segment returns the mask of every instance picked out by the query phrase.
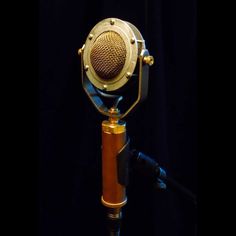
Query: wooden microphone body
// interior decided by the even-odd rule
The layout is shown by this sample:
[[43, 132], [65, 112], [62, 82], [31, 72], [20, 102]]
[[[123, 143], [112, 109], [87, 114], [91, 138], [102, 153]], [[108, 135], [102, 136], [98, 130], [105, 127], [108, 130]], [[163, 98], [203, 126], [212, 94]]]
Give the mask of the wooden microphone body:
[[109, 208], [116, 209], [120, 208], [125, 205], [127, 201], [126, 194], [125, 186], [121, 185], [118, 181], [117, 162], [117, 155], [121, 149], [125, 144], [127, 140], [126, 133], [126, 122], [118, 120], [110, 117], [108, 120], [102, 122], [102, 179], [103, 187], [102, 204]]

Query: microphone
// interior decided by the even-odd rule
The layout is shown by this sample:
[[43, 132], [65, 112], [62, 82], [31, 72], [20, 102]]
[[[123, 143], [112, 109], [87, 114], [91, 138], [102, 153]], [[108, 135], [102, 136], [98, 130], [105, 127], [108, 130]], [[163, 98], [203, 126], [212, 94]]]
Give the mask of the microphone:
[[[81, 57], [81, 75], [83, 88], [91, 101], [98, 111], [103, 115], [108, 116], [108, 120], [102, 121], [102, 195], [101, 200], [102, 204], [108, 208], [108, 218], [113, 221], [120, 221], [121, 217], [121, 208], [127, 203], [126, 190], [127, 181], [121, 181], [127, 178], [119, 175], [128, 171], [121, 172], [119, 168], [120, 162], [127, 169], [127, 159], [128, 153], [119, 163], [118, 156], [121, 150], [128, 149], [128, 138], [126, 132], [126, 123], [122, 119], [126, 116], [139, 104], [147, 97], [148, 85], [148, 78], [149, 66], [154, 63], [154, 58], [151, 56], [146, 48], [144, 39], [138, 29], [132, 23], [115, 18], [108, 18], [101, 21], [95, 25], [88, 35], [85, 43], [78, 52]], [[124, 97], [120, 95], [114, 95], [113, 91], [119, 92], [121, 87], [125, 86], [134, 77], [135, 71], [138, 71], [138, 90], [136, 99], [123, 113], [118, 108], [118, 104]], [[109, 109], [104, 102], [104, 98], [116, 100]], [[119, 232], [117, 225], [110, 231], [115, 231], [118, 236]]]
[[[121, 119], [128, 115], [135, 107], [147, 97], [148, 89], [148, 78], [149, 66], [153, 65], [154, 59], [149, 53], [146, 48], [145, 41], [137, 28], [132, 23], [115, 18], [108, 18], [101, 21], [95, 25], [88, 35], [84, 45], [78, 52], [81, 57], [81, 75], [83, 88], [91, 101], [98, 111], [102, 114], [109, 117], [116, 117]], [[112, 106], [116, 108], [118, 104], [123, 97], [112, 94], [113, 91], [118, 92], [120, 88], [126, 85], [136, 77], [136, 70], [138, 73], [138, 91], [136, 100], [123, 112], [116, 113], [110, 112], [101, 97], [115, 98], [116, 102]]]

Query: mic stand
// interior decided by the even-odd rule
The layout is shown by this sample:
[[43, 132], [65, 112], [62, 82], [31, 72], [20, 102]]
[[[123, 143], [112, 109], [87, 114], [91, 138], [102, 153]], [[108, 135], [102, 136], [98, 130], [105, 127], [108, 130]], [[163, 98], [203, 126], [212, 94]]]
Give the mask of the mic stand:
[[107, 215], [107, 223], [109, 234], [109, 236], [120, 236], [120, 229], [121, 225], [122, 213], [121, 208], [108, 208]]
[[[132, 150], [131, 152], [130, 150], [130, 165], [133, 169], [134, 170], [141, 172], [145, 175], [149, 177], [154, 181], [154, 185], [157, 189], [166, 190], [168, 186], [180, 193], [194, 204], [195, 208], [197, 207], [197, 202], [196, 195], [172, 178], [166, 174], [165, 170], [161, 167], [160, 167], [158, 163], [148, 156], [136, 150]], [[195, 223], [195, 235], [197, 235], [197, 223]]]
[[139, 172], [141, 172], [145, 175], [147, 175], [153, 178], [154, 180], [154, 185], [159, 189], [166, 189], [167, 187], [168, 186], [175, 190], [187, 198], [196, 206], [197, 206], [197, 202], [196, 197], [192, 192], [172, 178], [166, 174], [165, 170], [155, 161], [151, 158], [143, 153], [136, 150], [132, 150], [130, 153], [130, 164], [132, 168]]

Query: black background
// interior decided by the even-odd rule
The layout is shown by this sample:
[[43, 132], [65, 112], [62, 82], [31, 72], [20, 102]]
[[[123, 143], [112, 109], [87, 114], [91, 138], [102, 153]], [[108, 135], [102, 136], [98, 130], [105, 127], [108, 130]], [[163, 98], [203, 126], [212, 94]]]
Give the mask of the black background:
[[[144, 37], [148, 50], [155, 59], [155, 64], [150, 68], [149, 93], [147, 100], [132, 114], [126, 118], [128, 133], [131, 139], [131, 145], [155, 158], [168, 172], [173, 177], [193, 192], [197, 194], [198, 122], [197, 39], [197, 8], [195, 0], [144, 1], [140, 3], [132, 1], [90, 1], [62, 0], [58, 1], [40, 0], [39, 5], [39, 19], [38, 44], [39, 56], [38, 111], [38, 123], [37, 127], [38, 135], [37, 147], [38, 153], [38, 168], [37, 207], [38, 211], [37, 228], [40, 236], [85, 235], [105, 235], [104, 210], [100, 203], [101, 189], [101, 181], [100, 128], [103, 118], [96, 110], [90, 102], [82, 89], [80, 73], [80, 61], [77, 51], [83, 44], [91, 28], [101, 20], [108, 17], [116, 17], [130, 22], [138, 28]], [[122, 228], [122, 235], [155, 235], [190, 236], [196, 234], [196, 210], [192, 203], [173, 191], [158, 192], [141, 179], [137, 178], [132, 181], [127, 189], [128, 203], [124, 208], [124, 216]]]

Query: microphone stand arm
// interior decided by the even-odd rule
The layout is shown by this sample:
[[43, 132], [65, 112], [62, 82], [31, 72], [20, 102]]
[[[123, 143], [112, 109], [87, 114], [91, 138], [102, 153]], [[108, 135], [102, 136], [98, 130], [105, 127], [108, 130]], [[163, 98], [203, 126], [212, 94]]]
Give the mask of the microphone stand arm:
[[194, 194], [189, 190], [171, 177], [167, 175], [165, 170], [155, 161], [151, 158], [143, 153], [136, 150], [132, 150], [130, 153], [130, 165], [131, 167], [139, 172], [141, 172], [146, 175], [154, 177], [155, 181], [154, 185], [159, 189], [166, 189], [167, 187], [168, 186], [174, 190], [175, 190], [193, 202], [196, 207], [197, 204], [196, 195]]

